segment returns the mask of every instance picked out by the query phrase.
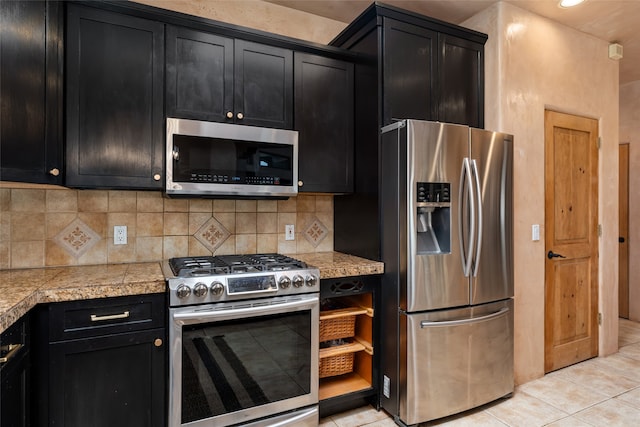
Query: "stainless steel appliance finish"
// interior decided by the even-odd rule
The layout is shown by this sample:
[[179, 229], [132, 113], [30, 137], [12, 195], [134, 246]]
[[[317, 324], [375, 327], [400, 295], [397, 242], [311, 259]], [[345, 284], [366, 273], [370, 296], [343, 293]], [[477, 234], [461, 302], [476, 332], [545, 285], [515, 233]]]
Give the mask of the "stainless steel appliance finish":
[[261, 198], [272, 197], [285, 198], [296, 195], [298, 190], [298, 131], [171, 118], [167, 118], [166, 129], [166, 192], [169, 196], [184, 195], [198, 195], [216, 197], [246, 197]]
[[319, 271], [295, 259], [276, 254], [175, 258], [162, 264], [170, 293], [169, 326], [170, 357], [169, 426], [222, 426], [239, 425], [316, 426], [318, 422]]
[[382, 128], [381, 204], [382, 208], [382, 251], [385, 268], [382, 290], [386, 303], [383, 308], [383, 336], [392, 337], [383, 343], [383, 407], [396, 417], [396, 423], [408, 425], [423, 422], [460, 412], [507, 395], [513, 391], [513, 332], [512, 185], [512, 136], [458, 125], [411, 120], [405, 120]]

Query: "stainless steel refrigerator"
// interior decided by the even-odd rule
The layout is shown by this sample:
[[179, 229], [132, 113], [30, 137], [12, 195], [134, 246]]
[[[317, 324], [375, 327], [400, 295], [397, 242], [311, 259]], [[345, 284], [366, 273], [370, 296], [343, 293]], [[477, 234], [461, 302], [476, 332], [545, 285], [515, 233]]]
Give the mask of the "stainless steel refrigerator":
[[382, 295], [381, 316], [382, 371], [381, 404], [399, 425], [411, 425], [458, 413], [511, 394], [514, 388], [513, 371], [513, 308], [512, 181], [513, 136], [507, 134], [436, 122], [404, 120], [382, 128], [381, 175], [382, 256], [385, 266], [381, 290]]

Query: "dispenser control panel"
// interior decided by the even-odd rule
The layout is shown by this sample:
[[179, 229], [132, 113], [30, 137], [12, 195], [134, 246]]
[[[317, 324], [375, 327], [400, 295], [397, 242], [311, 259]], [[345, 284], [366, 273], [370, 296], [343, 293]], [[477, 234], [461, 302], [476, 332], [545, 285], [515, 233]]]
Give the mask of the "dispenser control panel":
[[417, 185], [417, 202], [436, 203], [450, 203], [450, 183], [418, 182]]

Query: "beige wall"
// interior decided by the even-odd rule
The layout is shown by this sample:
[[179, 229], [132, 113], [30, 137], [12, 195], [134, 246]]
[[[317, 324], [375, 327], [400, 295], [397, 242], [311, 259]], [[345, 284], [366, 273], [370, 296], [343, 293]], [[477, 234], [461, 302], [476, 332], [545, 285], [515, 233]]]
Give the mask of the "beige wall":
[[635, 81], [620, 86], [620, 142], [629, 143], [630, 158], [629, 163], [629, 255], [630, 262], [629, 269], [629, 299], [630, 303], [629, 316], [631, 320], [640, 321], [640, 263], [634, 261], [640, 258], [640, 81]]
[[277, 34], [323, 44], [327, 44], [346, 27], [344, 23], [258, 0], [134, 0], [135, 2], [216, 20], [236, 25], [244, 26]]
[[[544, 271], [546, 250], [544, 240], [544, 110], [551, 109], [598, 119], [602, 146], [599, 159], [599, 220], [604, 231], [599, 246], [599, 308], [603, 316], [603, 324], [600, 328], [599, 354], [603, 356], [617, 351], [617, 308], [618, 160], [618, 63], [608, 58], [608, 43], [551, 21], [507, 3], [498, 3], [467, 21], [463, 25], [489, 34], [489, 40], [486, 46], [486, 94], [485, 127], [514, 134], [515, 253], [515, 375], [518, 384], [544, 375]], [[541, 241], [531, 241], [532, 224], [541, 224]]]

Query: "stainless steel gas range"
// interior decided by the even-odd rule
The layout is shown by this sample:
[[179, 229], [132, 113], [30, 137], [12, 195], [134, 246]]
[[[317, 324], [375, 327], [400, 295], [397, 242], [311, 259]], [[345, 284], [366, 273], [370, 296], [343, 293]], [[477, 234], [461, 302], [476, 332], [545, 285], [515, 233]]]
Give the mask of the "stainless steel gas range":
[[169, 339], [170, 345], [169, 426], [268, 426], [316, 426], [318, 422], [318, 354], [319, 271], [296, 259], [278, 254], [256, 254], [173, 258], [163, 264], [169, 295]]

